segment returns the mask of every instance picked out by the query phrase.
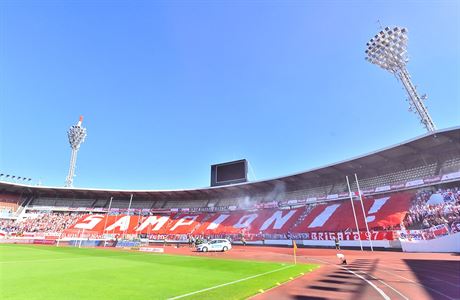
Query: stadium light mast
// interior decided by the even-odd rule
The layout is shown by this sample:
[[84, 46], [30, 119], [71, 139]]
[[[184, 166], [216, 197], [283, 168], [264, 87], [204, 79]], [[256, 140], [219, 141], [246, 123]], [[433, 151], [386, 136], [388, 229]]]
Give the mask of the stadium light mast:
[[407, 62], [409, 61], [407, 53], [407, 45], [408, 37], [406, 28], [395, 27], [393, 28], [386, 27], [377, 34], [366, 44], [368, 47], [365, 52], [367, 56], [365, 59], [371, 63], [377, 65], [395, 75], [402, 83], [408, 94], [408, 99], [410, 106], [410, 110], [416, 112], [425, 128], [430, 132], [435, 131], [436, 127], [428, 112], [423, 102], [428, 97], [425, 95], [419, 96], [406, 67]]
[[73, 179], [75, 175], [75, 170], [77, 155], [80, 146], [84, 141], [87, 134], [86, 132], [86, 128], [82, 127], [83, 116], [81, 116], [77, 124], [70, 127], [67, 133], [70, 145], [72, 150], [71, 153], [70, 165], [68, 175], [66, 179], [65, 186], [68, 187], [73, 187]]

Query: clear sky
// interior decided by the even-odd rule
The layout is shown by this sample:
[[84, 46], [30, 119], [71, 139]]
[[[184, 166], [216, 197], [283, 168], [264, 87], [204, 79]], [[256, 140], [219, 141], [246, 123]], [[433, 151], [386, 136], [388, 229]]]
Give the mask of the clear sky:
[[424, 134], [425, 130], [414, 114], [408, 112], [405, 92], [394, 76], [364, 60], [365, 43], [379, 30], [378, 19], [383, 26], [403, 26], [409, 29], [409, 71], [420, 92], [429, 94], [427, 105], [438, 129], [460, 125], [460, 1], [236, 1], [106, 1], [0, 0], [0, 171], [41, 181], [43, 185], [64, 185], [71, 153], [65, 131], [83, 115], [88, 136], [79, 153], [74, 186], [79, 187], [138, 189], [177, 189], [209, 186], [210, 164], [244, 158], [248, 159], [253, 170], [248, 174], [252, 181], [287, 175], [357, 156]]

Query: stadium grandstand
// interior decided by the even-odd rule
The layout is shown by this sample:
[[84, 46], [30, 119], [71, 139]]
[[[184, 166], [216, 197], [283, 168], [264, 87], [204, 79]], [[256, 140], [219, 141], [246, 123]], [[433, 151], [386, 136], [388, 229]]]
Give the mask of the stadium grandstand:
[[[0, 299], [19, 300], [86, 299], [249, 299], [253, 300], [404, 299], [460, 299], [460, 127], [458, 122], [459, 36], [459, 5], [453, 1], [372, 1], [224, 1], [29, 1], [0, 1], [1, 23], [2, 102], [0, 134], [5, 147], [0, 152], [0, 294]], [[384, 145], [396, 137], [397, 144], [345, 160], [288, 175], [279, 170], [301, 170], [298, 157], [316, 164], [330, 155], [343, 158], [344, 146], [351, 153], [370, 143]], [[64, 159], [59, 129], [78, 113], [84, 113], [67, 129], [68, 171], [63, 186], [42, 185], [42, 179], [60, 184]], [[427, 133], [402, 142], [421, 128], [406, 122], [407, 113], [399, 113], [402, 103], [415, 116]], [[189, 170], [210, 163], [209, 186], [198, 187], [201, 178]], [[424, 49], [413, 54], [417, 64], [409, 68], [409, 29], [414, 30], [414, 46]], [[403, 26], [385, 26], [379, 20], [397, 22]], [[149, 183], [175, 189], [153, 190]], [[284, 164], [274, 164], [272, 157], [282, 157]], [[368, 27], [379, 27], [369, 38]], [[388, 73], [379, 78], [377, 67]], [[258, 165], [262, 169], [254, 170], [248, 160]], [[412, 80], [411, 69], [421, 76]], [[434, 102], [428, 102], [425, 85]]]
[[[0, 204], [1, 212], [0, 229], [4, 237], [15, 238], [24, 237], [50, 238], [53, 243], [57, 240], [67, 241], [77, 238], [90, 238], [98, 242], [110, 239], [143, 237], [151, 242], [169, 240], [187, 242], [191, 236], [208, 237], [227, 237], [238, 243], [290, 245], [293, 239], [303, 246], [331, 246], [336, 238], [343, 240], [343, 246], [357, 247], [361, 244], [384, 248], [401, 248], [400, 239], [420, 238], [427, 239], [456, 232], [460, 219], [460, 127], [427, 133], [417, 138], [359, 157], [292, 175], [269, 180], [198, 189], [161, 191], [143, 190], [133, 191], [35, 186], [4, 182], [0, 182]], [[345, 176], [353, 178], [354, 173], [358, 175], [360, 190], [353, 179], [349, 192]], [[371, 239], [366, 234], [364, 218], [369, 226]], [[359, 203], [360, 194], [363, 199], [364, 215]], [[356, 222], [351, 211], [356, 207]]]

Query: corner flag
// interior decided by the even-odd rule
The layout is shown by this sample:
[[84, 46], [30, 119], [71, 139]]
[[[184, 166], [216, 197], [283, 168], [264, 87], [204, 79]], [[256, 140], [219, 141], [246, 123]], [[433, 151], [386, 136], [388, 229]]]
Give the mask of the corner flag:
[[295, 240], [291, 241], [293, 242], [293, 250], [294, 260], [294, 264], [296, 264], [296, 257], [297, 245]]

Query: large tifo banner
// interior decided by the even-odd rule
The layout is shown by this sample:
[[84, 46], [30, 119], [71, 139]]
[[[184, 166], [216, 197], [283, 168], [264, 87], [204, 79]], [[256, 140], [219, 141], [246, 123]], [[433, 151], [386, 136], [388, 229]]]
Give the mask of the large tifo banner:
[[[222, 213], [180, 213], [164, 215], [141, 216], [135, 215], [85, 215], [75, 224], [64, 232], [71, 234], [77, 234], [81, 232], [99, 234], [105, 233], [114, 234], [235, 234], [243, 233], [254, 234], [276, 234], [318, 232], [335, 232], [355, 230], [356, 226], [352, 211], [350, 200], [318, 205], [311, 210], [310, 206], [290, 210], [272, 209], [265, 209], [253, 211], [242, 211]], [[391, 226], [400, 224], [407, 212], [412, 194], [402, 193], [377, 199], [364, 198], [364, 207], [367, 217], [367, 222], [370, 228]], [[360, 228], [365, 229], [364, 219], [360, 202], [354, 199], [354, 205]]]
[[131, 216], [127, 215], [109, 216], [103, 215], [86, 215], [64, 232], [69, 233], [78, 233], [84, 231], [87, 233], [140, 234], [186, 234], [190, 233], [197, 234], [217, 234], [226, 233], [230, 234], [247, 233], [258, 233], [261, 231], [265, 233], [283, 233], [293, 226], [295, 222], [305, 209], [287, 210], [275, 210], [271, 209], [252, 212], [214, 213], [188, 214], [181, 213], [166, 215], [154, 215], [145, 217], [134, 215]]
[[[353, 215], [352, 205], [350, 200], [318, 205], [308, 214], [300, 224], [293, 229], [293, 233], [312, 232], [318, 231], [327, 232], [333, 232], [356, 229], [356, 224]], [[366, 213], [366, 221], [369, 228], [384, 227], [399, 225], [404, 218], [410, 206], [410, 201], [413, 197], [413, 193], [399, 193], [391, 196], [372, 199], [369, 198], [363, 199], [364, 209]], [[359, 200], [354, 200], [353, 203], [359, 228], [365, 230], [365, 225], [363, 211]]]

